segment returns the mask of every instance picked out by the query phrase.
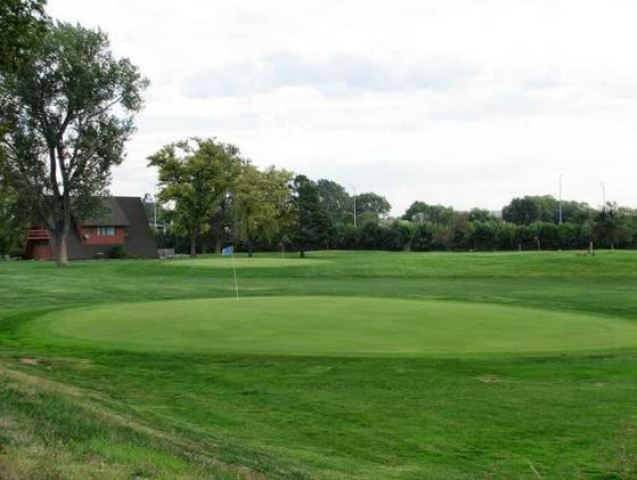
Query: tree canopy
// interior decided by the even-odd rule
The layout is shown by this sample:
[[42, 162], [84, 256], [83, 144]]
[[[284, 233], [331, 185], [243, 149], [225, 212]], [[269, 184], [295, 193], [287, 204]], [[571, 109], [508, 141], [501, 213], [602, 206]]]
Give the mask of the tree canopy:
[[111, 52], [108, 37], [104, 32], [66, 23], [49, 24], [42, 41], [38, 43], [29, 61], [21, 63], [15, 70], [4, 75], [2, 90], [3, 116], [8, 126], [0, 139], [6, 153], [4, 176], [9, 177], [19, 191], [30, 199], [40, 222], [47, 227], [55, 245], [56, 260], [60, 266], [67, 263], [66, 242], [72, 218], [83, 218], [99, 206], [97, 197], [104, 194], [109, 183], [112, 168], [122, 162], [125, 155], [124, 144], [134, 130], [133, 115], [142, 108], [142, 93], [148, 83], [128, 59], [116, 59]]
[[209, 219], [220, 209], [223, 197], [232, 187], [242, 164], [238, 148], [232, 145], [218, 142], [214, 139], [193, 138], [188, 140], [167, 145], [149, 158], [149, 166], [158, 167], [160, 191], [158, 197], [161, 202], [174, 202], [172, 219], [176, 232], [186, 234], [190, 240], [190, 255], [196, 255], [197, 242], [201, 235], [209, 229]]

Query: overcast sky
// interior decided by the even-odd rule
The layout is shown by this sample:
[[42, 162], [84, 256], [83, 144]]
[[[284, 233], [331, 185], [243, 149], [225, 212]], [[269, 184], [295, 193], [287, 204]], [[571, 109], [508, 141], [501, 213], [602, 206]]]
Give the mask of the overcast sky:
[[116, 172], [112, 189], [115, 194], [141, 195], [154, 189], [156, 173], [146, 168], [146, 157], [166, 143], [192, 136], [215, 136], [222, 141], [234, 143], [258, 166], [276, 165], [317, 178], [327, 178], [385, 195], [398, 215], [415, 199], [467, 209], [476, 206], [497, 210], [514, 195], [558, 193], [558, 178], [562, 172], [564, 197], [588, 202], [596, 206], [602, 203], [601, 181], [605, 183], [608, 199], [637, 207], [637, 2], [633, 0], [230, 0], [49, 0], [50, 15], [108, 31], [116, 55], [129, 57], [152, 82], [146, 96], [146, 107], [137, 119], [138, 130], [128, 147], [128, 159]]

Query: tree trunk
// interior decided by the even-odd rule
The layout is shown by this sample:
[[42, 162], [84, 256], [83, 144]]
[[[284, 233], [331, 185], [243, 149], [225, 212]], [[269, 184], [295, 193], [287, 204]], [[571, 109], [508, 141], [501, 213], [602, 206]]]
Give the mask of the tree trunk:
[[252, 242], [250, 241], [247, 242], [248, 250], [248, 257], [251, 258], [253, 257], [253, 251]]
[[55, 255], [56, 265], [59, 267], [63, 267], [68, 265], [68, 248], [67, 244], [68, 230], [64, 229], [61, 233], [56, 236], [56, 250]]
[[71, 220], [68, 211], [63, 214], [63, 220], [55, 225], [53, 232], [49, 227], [49, 237], [55, 239], [55, 252], [54, 252], [56, 264], [59, 267], [63, 267], [68, 265], [68, 237]]
[[190, 257], [196, 257], [196, 248], [197, 240], [196, 235], [191, 235], [190, 240]]
[[300, 257], [301, 258], [305, 258], [305, 248], [303, 247], [302, 246], [299, 253]]
[[215, 243], [215, 252], [217, 255], [221, 254], [222, 248], [223, 243], [221, 238], [216, 238]]

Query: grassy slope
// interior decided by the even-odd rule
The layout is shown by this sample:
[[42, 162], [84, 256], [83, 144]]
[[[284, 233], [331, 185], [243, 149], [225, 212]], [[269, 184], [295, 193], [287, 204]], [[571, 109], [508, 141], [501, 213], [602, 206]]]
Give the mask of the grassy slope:
[[[61, 272], [48, 263], [0, 263], [0, 426], [0, 478], [91, 478], [177, 478], [258, 477], [260, 471], [273, 478], [537, 478], [536, 471], [545, 478], [632, 478], [636, 451], [637, 354], [610, 352], [593, 355], [464, 359], [292, 357], [197, 354], [148, 354], [48, 346], [20, 335], [18, 327], [41, 313], [70, 306], [150, 299], [218, 297], [232, 295], [230, 264], [224, 259], [185, 264], [152, 262], [80, 262]], [[245, 295], [341, 295], [447, 299], [508, 304], [619, 316], [637, 322], [637, 253], [607, 252], [590, 259], [569, 253], [525, 254], [314, 254], [311, 258], [324, 260], [303, 265], [272, 262], [276, 259], [240, 259], [241, 287]]]

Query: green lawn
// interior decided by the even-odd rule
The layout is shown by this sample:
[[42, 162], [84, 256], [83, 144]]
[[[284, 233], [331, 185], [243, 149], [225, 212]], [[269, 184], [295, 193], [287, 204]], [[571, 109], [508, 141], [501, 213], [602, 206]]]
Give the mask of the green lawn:
[[0, 262], [0, 479], [262, 478], [469, 479], [551, 478], [634, 479], [637, 469], [637, 253], [616, 251], [585, 258], [572, 252], [474, 254], [346, 252], [312, 252], [307, 260], [265, 255], [235, 261], [242, 298], [236, 301], [230, 259], [208, 257], [196, 260], [78, 262], [61, 271], [48, 262]]

